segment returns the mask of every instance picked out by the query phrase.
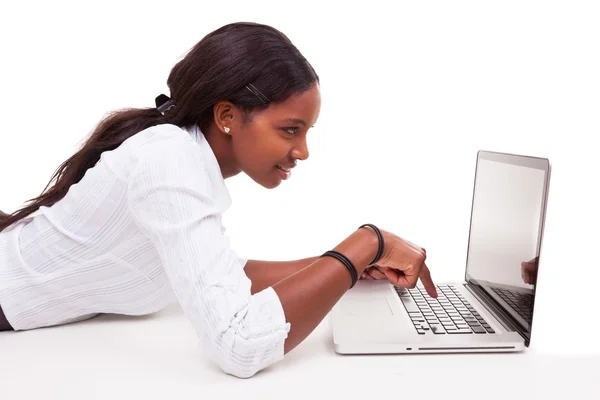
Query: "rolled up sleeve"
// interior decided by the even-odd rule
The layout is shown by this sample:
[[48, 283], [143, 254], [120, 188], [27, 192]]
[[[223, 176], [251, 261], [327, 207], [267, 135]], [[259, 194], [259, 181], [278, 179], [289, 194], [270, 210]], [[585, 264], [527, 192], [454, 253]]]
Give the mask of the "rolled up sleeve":
[[284, 343], [290, 328], [276, 292], [270, 287], [251, 295], [251, 282], [244, 272], [245, 260], [240, 258], [230, 247], [229, 242], [222, 232], [221, 217], [227, 205], [219, 204], [206, 162], [205, 157], [195, 141], [167, 136], [143, 145], [137, 155], [135, 166], [129, 176], [127, 201], [134, 221], [149, 237], [157, 251], [177, 298], [203, 343], [205, 350], [224, 372], [242, 378], [249, 378], [266, 367], [282, 359], [284, 355]]

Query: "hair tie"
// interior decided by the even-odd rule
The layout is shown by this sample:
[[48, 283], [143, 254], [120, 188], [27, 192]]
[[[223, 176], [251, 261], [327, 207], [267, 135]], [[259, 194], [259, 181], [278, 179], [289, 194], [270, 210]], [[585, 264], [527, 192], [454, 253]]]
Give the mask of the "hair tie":
[[175, 105], [174, 101], [167, 96], [163, 94], [161, 94], [155, 98], [155, 104], [158, 111], [164, 116], [166, 111], [170, 110], [170, 109], [175, 107]]

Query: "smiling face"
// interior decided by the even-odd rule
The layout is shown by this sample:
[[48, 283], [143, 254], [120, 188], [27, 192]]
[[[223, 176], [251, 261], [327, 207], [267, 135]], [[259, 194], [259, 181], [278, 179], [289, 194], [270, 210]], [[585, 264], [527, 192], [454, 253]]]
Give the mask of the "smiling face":
[[319, 88], [315, 85], [310, 89], [293, 96], [282, 102], [270, 105], [264, 110], [253, 113], [248, 121], [243, 121], [242, 114], [235, 106], [228, 109], [226, 104], [221, 106], [222, 110], [219, 116], [223, 129], [226, 125], [231, 130], [227, 134], [231, 136], [231, 150], [237, 169], [245, 173], [252, 179], [264, 187], [270, 189], [277, 187], [283, 180], [288, 179], [290, 174], [289, 170], [295, 166], [297, 160], [306, 160], [309, 155], [307, 144], [307, 132], [316, 123], [320, 111], [321, 101]]

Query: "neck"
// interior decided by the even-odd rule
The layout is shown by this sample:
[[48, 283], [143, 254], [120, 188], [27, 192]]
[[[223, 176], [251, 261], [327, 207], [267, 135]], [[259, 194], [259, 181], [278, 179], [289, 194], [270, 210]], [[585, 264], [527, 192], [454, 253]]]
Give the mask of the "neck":
[[211, 126], [208, 131], [203, 133], [213, 152], [214, 153], [220, 168], [223, 178], [226, 179], [234, 176], [240, 173], [241, 171], [237, 165], [233, 153], [231, 142], [231, 138], [223, 133], [215, 127]]

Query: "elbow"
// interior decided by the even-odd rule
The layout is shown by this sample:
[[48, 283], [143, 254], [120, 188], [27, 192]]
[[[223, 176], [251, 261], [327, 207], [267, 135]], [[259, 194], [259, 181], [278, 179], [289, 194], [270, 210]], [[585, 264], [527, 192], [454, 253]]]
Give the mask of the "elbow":
[[224, 373], [243, 379], [247, 379], [253, 377], [261, 370], [266, 367], [265, 363], [257, 363], [256, 351], [252, 352], [250, 348], [243, 352], [237, 351], [231, 348], [227, 348], [220, 352], [217, 350], [217, 355], [213, 359], [218, 366]]
[[233, 334], [232, 340], [222, 340], [226, 338], [221, 337], [221, 340], [213, 341], [210, 345], [213, 360], [223, 372], [238, 378], [247, 379], [252, 377], [262, 370], [284, 358], [284, 343], [286, 334], [278, 333], [274, 335], [268, 335], [257, 338], [243, 338], [238, 335]]
[[232, 362], [228, 360], [219, 364], [220, 369], [225, 373], [241, 379], [248, 379], [253, 377], [259, 372], [260, 368], [249, 368], [248, 366], [240, 365], [240, 363]]
[[263, 369], [276, 363], [284, 358], [284, 346], [290, 330], [290, 324], [286, 322], [284, 313], [273, 289], [264, 291], [252, 296], [251, 300], [233, 314], [219, 313], [219, 319], [207, 325], [210, 329], [204, 332], [205, 345], [213, 359], [223, 372], [239, 378], [251, 378]]

